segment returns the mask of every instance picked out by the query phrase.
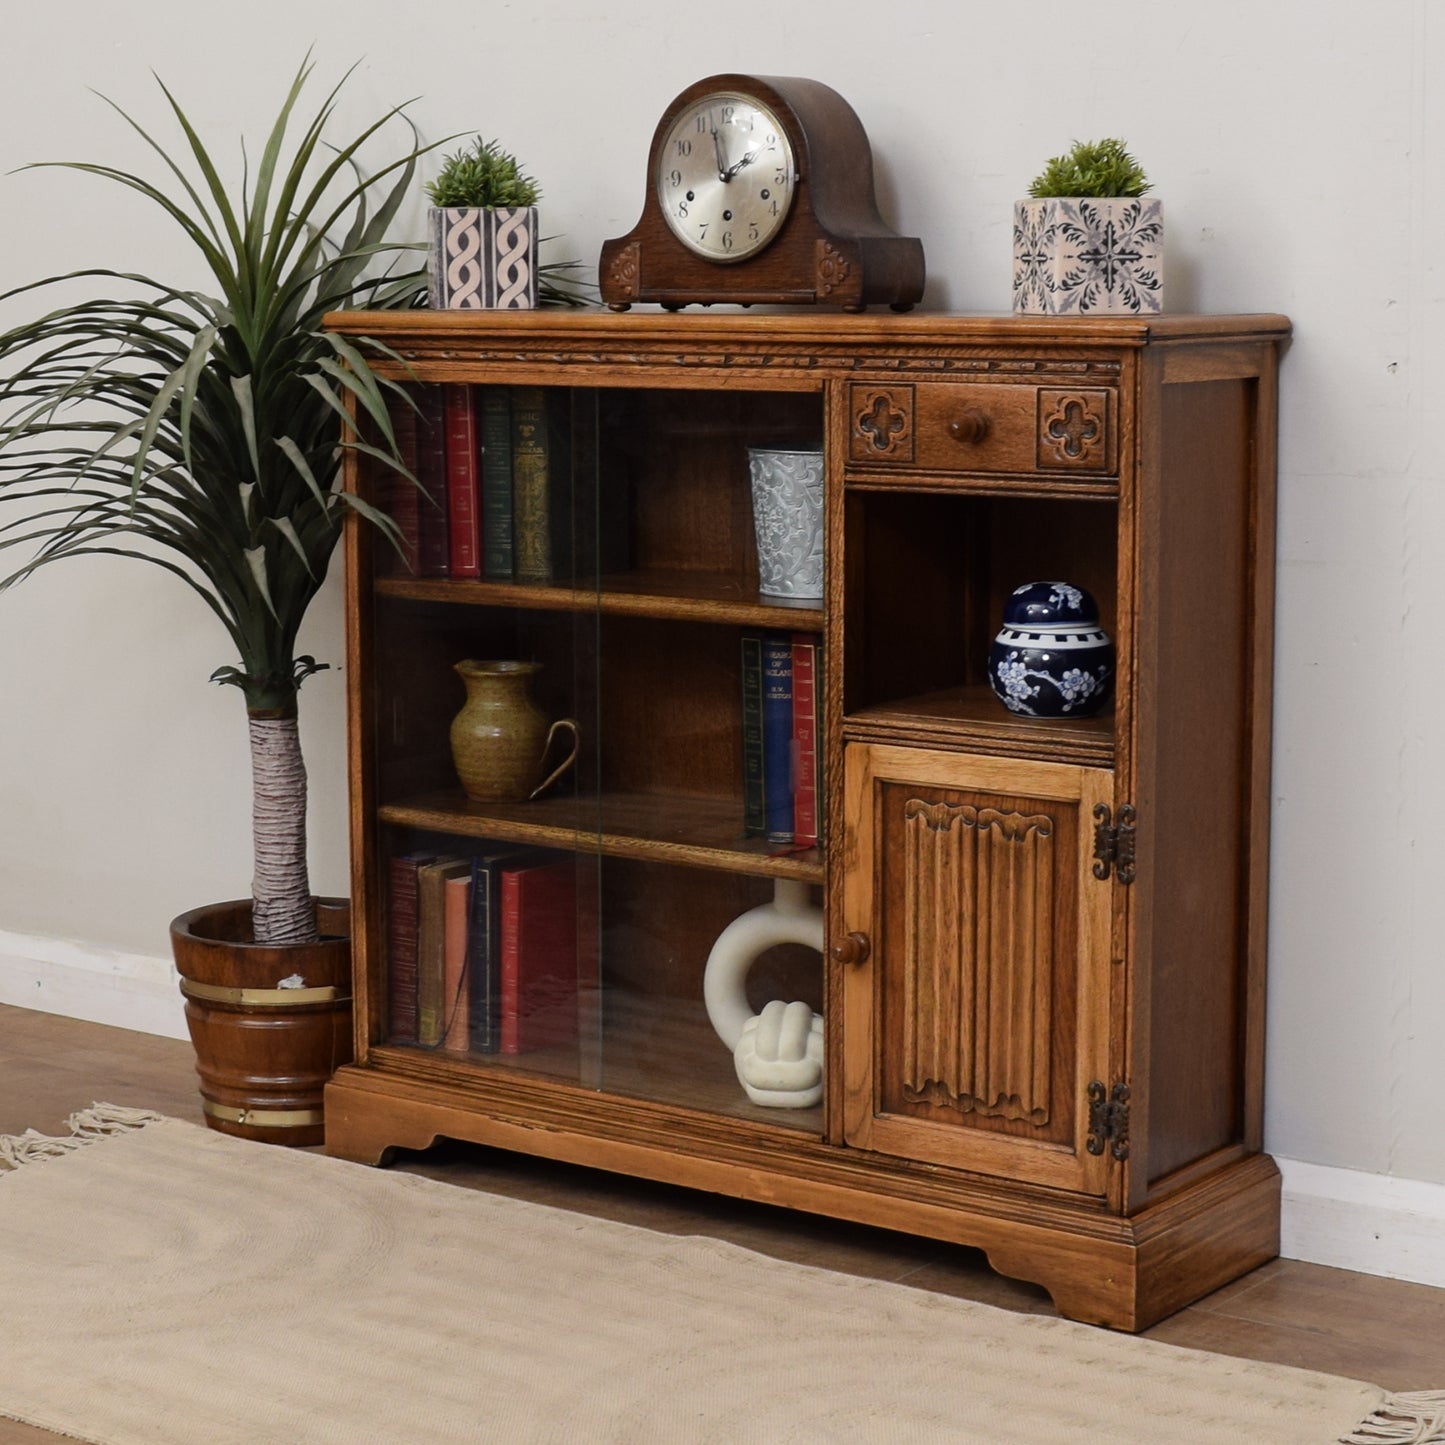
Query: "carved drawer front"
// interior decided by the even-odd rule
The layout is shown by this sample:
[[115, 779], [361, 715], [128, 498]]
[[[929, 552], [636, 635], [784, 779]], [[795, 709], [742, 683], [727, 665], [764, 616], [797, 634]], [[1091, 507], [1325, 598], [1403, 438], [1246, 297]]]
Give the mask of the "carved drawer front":
[[955, 473], [1021, 473], [1074, 474], [1090, 478], [1117, 473], [1117, 430], [1115, 394], [1111, 388], [999, 384], [879, 382], [851, 384], [849, 461], [858, 468]]

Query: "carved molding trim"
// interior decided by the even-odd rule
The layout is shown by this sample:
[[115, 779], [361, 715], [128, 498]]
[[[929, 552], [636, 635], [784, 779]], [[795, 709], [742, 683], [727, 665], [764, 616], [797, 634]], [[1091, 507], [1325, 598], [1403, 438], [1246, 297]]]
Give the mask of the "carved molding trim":
[[913, 798], [905, 803], [905, 933], [902, 1083], [906, 1097], [972, 1113], [1046, 1126], [1050, 1121], [1054, 955], [1054, 820], [1050, 817]]
[[1075, 371], [1105, 379], [1117, 376], [1119, 363], [1105, 361], [1073, 363], [1015, 362], [987, 357], [975, 358], [955, 353], [944, 355], [915, 354], [884, 358], [860, 356], [856, 347], [827, 347], [712, 350], [639, 350], [623, 347], [560, 349], [546, 337], [530, 338], [521, 333], [487, 346], [441, 341], [423, 346], [407, 341], [389, 343], [408, 363], [432, 361], [510, 364], [525, 360], [572, 368], [585, 367], [671, 368], [689, 366], [787, 371], [811, 370], [889, 372], [913, 374], [978, 375], [1061, 374]]

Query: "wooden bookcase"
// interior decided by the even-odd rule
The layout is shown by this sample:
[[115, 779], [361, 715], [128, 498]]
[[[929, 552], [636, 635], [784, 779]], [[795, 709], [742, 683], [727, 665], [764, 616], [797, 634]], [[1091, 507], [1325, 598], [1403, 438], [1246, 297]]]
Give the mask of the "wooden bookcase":
[[[353, 524], [346, 545], [357, 1058], [327, 1089], [327, 1150], [368, 1163], [449, 1136], [981, 1247], [1000, 1271], [1041, 1283], [1067, 1316], [1137, 1331], [1278, 1252], [1279, 1174], [1261, 1147], [1277, 357], [1289, 329], [1282, 316], [1067, 319], [917, 316], [416, 313], [336, 315], [335, 329], [390, 346], [423, 385], [541, 386], [565, 395], [579, 433], [570, 504], [581, 553], [573, 575], [545, 584], [401, 576], [373, 527]], [[388, 1034], [388, 868], [409, 849], [468, 851], [484, 841], [546, 845], [578, 860], [579, 1024], [576, 1043], [507, 1056], [397, 1043]], [[825, 1097], [817, 1107], [784, 1111], [750, 1104], [702, 1005], [702, 972], [716, 934], [738, 913], [769, 898], [777, 879], [805, 884], [827, 915], [825, 956], [794, 945], [765, 953], [749, 978], [750, 998], [803, 998], [825, 1017]], [[753, 628], [821, 638], [822, 845], [799, 852], [743, 837], [740, 639]], [[1119, 649], [1116, 700], [1102, 717], [1053, 723], [1011, 716], [986, 687], [986, 655], [1009, 591], [1032, 579], [1066, 579], [1092, 591]], [[452, 665], [463, 656], [541, 660], [541, 708], [578, 719], [583, 743], [574, 773], [540, 801], [491, 806], [466, 802], [449, 761], [448, 724], [464, 699]], [[783, 606], [759, 597], [746, 448], [810, 438], [826, 451], [826, 592], [819, 605]], [[1022, 844], [987, 859], [949, 823], [980, 808], [1017, 819]], [[621, 528], [627, 560], [599, 577], [585, 539]], [[376, 501], [381, 479], [353, 453], [346, 484]]]

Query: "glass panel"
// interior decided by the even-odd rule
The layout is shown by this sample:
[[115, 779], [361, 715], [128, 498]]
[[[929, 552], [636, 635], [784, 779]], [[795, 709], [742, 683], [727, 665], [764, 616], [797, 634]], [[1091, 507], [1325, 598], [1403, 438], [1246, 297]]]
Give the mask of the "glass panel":
[[[821, 915], [816, 719], [807, 688], [821, 679], [821, 600], [788, 603], [760, 594], [747, 447], [815, 445], [822, 432], [821, 395], [420, 385], [411, 442], [421, 493], [403, 480], [376, 483], [375, 496], [408, 535], [409, 564], [375, 544], [370, 620], [372, 787], [376, 805], [375, 870], [384, 918], [376, 1042], [618, 1094], [819, 1130], [822, 1107], [774, 1108], [750, 1101], [704, 1003], [704, 970], [716, 939], [736, 917], [783, 892], [791, 910], [782, 935]], [[774, 999], [820, 1009], [822, 968], [816, 948], [787, 941], [734, 968], [733, 1005], [752, 1015]], [[745, 818], [744, 657], [757, 659], [752, 739], [756, 753], [768, 721], [775, 817]], [[797, 681], [798, 704], [760, 670], [764, 657]], [[807, 1060], [764, 1068], [772, 1083], [807, 1072]], [[795, 1009], [783, 1034], [785, 1056], [805, 1014]], [[795, 808], [794, 773], [810, 783]]]

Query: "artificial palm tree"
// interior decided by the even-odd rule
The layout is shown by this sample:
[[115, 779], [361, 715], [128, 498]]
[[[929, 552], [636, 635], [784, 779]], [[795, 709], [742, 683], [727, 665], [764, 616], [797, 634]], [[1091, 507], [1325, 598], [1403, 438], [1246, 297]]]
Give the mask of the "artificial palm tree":
[[248, 711], [254, 790], [253, 932], [257, 943], [314, 941], [315, 924], [306, 863], [306, 778], [297, 729], [298, 686], [323, 664], [296, 654], [297, 629], [322, 582], [348, 508], [392, 525], [339, 487], [343, 425], [353, 413], [373, 420], [375, 446], [348, 429], [346, 443], [398, 464], [382, 383], [355, 345], [322, 329], [323, 314], [337, 308], [410, 306], [425, 290], [425, 274], [387, 233], [425, 152], [412, 133], [404, 152], [370, 175], [360, 171], [358, 150], [389, 123], [410, 124], [397, 106], [340, 147], [323, 140], [345, 76], [294, 140], [293, 113], [313, 66], [307, 58], [294, 80], [254, 170], [247, 161], [237, 196], [230, 196], [212, 157], [168, 88], [160, 84], [186, 142], [179, 163], [132, 118], [109, 102], [160, 159], [174, 182], [169, 192], [126, 170], [76, 162], [50, 162], [130, 187], [167, 212], [204, 259], [217, 294], [105, 269], [88, 269], [14, 289], [2, 301], [81, 278], [98, 284], [99, 298], [62, 306], [0, 335], [0, 501], [15, 513], [0, 528], [0, 547], [29, 547], [28, 559], [0, 582], [6, 588], [47, 563], [96, 552], [135, 556], [176, 574], [206, 602], [229, 632], [240, 662], [217, 669], [212, 680], [240, 688]]

